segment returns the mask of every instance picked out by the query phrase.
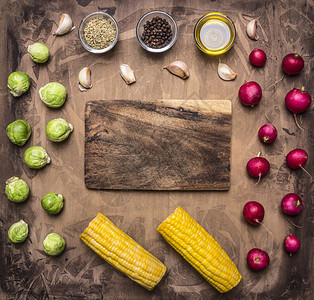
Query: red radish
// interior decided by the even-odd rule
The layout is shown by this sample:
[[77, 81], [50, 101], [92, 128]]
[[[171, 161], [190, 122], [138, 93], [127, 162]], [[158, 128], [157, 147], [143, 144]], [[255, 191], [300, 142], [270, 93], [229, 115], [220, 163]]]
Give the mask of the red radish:
[[293, 75], [297, 74], [301, 72], [304, 66], [304, 62], [303, 58], [299, 55], [295, 53], [290, 53], [283, 58], [282, 63], [282, 68], [285, 73], [289, 75]]
[[267, 58], [265, 52], [263, 50], [259, 49], [255, 49], [250, 53], [249, 58], [250, 62], [255, 66], [260, 67], [264, 65], [266, 61]]
[[261, 223], [264, 217], [264, 207], [258, 202], [254, 201], [250, 201], [246, 203], [243, 208], [243, 215], [244, 217], [250, 224], [255, 225], [261, 225], [272, 235], [273, 235], [264, 224]]
[[276, 140], [277, 136], [277, 129], [271, 124], [266, 124], [262, 126], [261, 127], [258, 132], [258, 135], [261, 141], [267, 144], [273, 143]]
[[255, 177], [259, 177], [257, 184], [260, 182], [261, 178], [261, 176], [267, 174], [270, 169], [270, 165], [267, 159], [260, 157], [260, 152], [257, 156], [249, 160], [246, 167], [248, 172], [250, 176]]
[[294, 216], [300, 213], [302, 210], [303, 205], [302, 204], [302, 200], [299, 195], [298, 195], [294, 193], [289, 193], [284, 196], [281, 202], [281, 207], [284, 213], [290, 216]]
[[253, 81], [249, 81], [251, 82], [247, 82], [240, 87], [239, 92], [239, 96], [240, 100], [243, 105], [249, 105], [253, 107], [253, 106], [261, 101], [262, 95], [262, 90], [259, 84]]
[[258, 202], [254, 201], [250, 201], [246, 203], [243, 208], [243, 215], [244, 217], [250, 224], [255, 225], [260, 224], [262, 221], [264, 217], [264, 207]]
[[248, 252], [247, 259], [247, 263], [249, 267], [250, 268], [255, 271], [263, 270], [264, 269], [269, 265], [269, 260], [270, 262], [269, 256], [266, 252], [262, 250], [257, 248], [253, 248]]
[[285, 77], [291, 75], [295, 75], [301, 72], [304, 66], [304, 62], [303, 58], [299, 55], [295, 53], [290, 53], [283, 58], [282, 63], [282, 68], [283, 70], [286, 74], [283, 76], [281, 78], [271, 85], [270, 85], [268, 89], [273, 86], [277, 84], [279, 82]]
[[290, 253], [290, 255], [291, 257], [293, 253], [296, 253], [299, 249], [301, 244], [300, 243], [299, 239], [291, 234], [285, 239], [284, 244], [285, 250]]
[[288, 166], [292, 169], [296, 169], [300, 168], [305, 172], [311, 177], [312, 177], [310, 173], [304, 169], [303, 165], [307, 162], [308, 158], [308, 155], [306, 151], [302, 149], [294, 149], [287, 154], [286, 158], [286, 162]]
[[286, 96], [285, 99], [285, 104], [288, 110], [290, 110], [294, 115], [295, 120], [296, 124], [299, 128], [303, 130], [300, 126], [297, 121], [296, 114], [304, 112], [310, 107], [311, 103], [311, 98], [310, 94], [306, 92], [304, 87], [300, 88], [302, 89], [297, 89], [295, 88], [289, 91]]

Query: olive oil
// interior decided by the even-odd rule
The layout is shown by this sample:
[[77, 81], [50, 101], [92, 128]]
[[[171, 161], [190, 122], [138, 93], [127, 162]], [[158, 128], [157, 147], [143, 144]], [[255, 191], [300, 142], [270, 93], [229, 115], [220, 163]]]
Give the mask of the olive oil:
[[197, 45], [202, 51], [208, 54], [216, 55], [224, 53], [232, 47], [235, 37], [235, 28], [231, 20], [226, 16], [222, 14], [218, 13], [211, 13], [202, 17], [197, 23], [195, 27], [194, 37]]

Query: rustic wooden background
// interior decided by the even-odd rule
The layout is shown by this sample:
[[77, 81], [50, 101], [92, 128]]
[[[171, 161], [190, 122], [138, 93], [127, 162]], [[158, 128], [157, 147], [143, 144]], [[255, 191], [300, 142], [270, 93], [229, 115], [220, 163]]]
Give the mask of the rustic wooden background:
[[[1, 40], [0, 55], [1, 71], [0, 150], [1, 182], [0, 235], [0, 299], [250, 299], [310, 299], [313, 292], [313, 235], [312, 231], [313, 217], [312, 199], [313, 185], [310, 178], [301, 171], [292, 171], [285, 165], [285, 154], [297, 146], [306, 149], [310, 157], [306, 167], [313, 175], [313, 107], [301, 116], [304, 133], [296, 127], [292, 115], [284, 107], [284, 96], [291, 88], [304, 86], [313, 94], [312, 80], [313, 54], [313, 1], [299, 0], [246, 1], [226, 0], [197, 1], [185, 0], [111, 1], [71, 0], [67, 1], [1, 0]], [[84, 184], [84, 107], [88, 100], [125, 99], [151, 101], [158, 99], [230, 99], [233, 107], [232, 136], [231, 187], [228, 192], [144, 192], [87, 190]], [[157, 227], [179, 204], [213, 235], [234, 261], [243, 275], [240, 285], [226, 295], [220, 295], [155, 232]], [[152, 292], [148, 292], [115, 270], [79, 241], [79, 235], [98, 211], [109, 217], [112, 221], [165, 263], [168, 269], [165, 278]], [[217, 75], [218, 57], [209, 57], [199, 51], [193, 41], [193, 27], [199, 17], [210, 11], [220, 11], [230, 16], [237, 28], [237, 38], [234, 47], [219, 58], [239, 74], [234, 82], [222, 82]], [[78, 40], [77, 29], [63, 37], [52, 36], [63, 12], [70, 13], [77, 28], [83, 16], [98, 10], [105, 11], [116, 17], [121, 31], [120, 40], [112, 51], [103, 55], [94, 55], [85, 51]], [[161, 55], [151, 55], [139, 46], [135, 36], [136, 22], [143, 14], [153, 9], [161, 9], [170, 13], [178, 23], [179, 38], [171, 50]], [[50, 81], [58, 81], [66, 86], [69, 98], [60, 110], [49, 109], [39, 100], [38, 89]], [[24, 204], [15, 204], [8, 201], [4, 193], [5, 180], [15, 174], [30, 183], [31, 197]], [[66, 142], [59, 144], [50, 143], [45, 136], [45, 125], [54, 117], [63, 117], [74, 125], [74, 131]], [[33, 132], [30, 140], [21, 148], [10, 143], [4, 130], [8, 124], [19, 117], [25, 119], [31, 124]], [[237, 97], [238, 88], [246, 80], [256, 80], [263, 88], [263, 101], [253, 109], [242, 107]], [[52, 158], [52, 164], [39, 171], [29, 170], [23, 162], [23, 152], [31, 145], [43, 145]], [[304, 212], [291, 220], [303, 228], [294, 228], [280, 211], [280, 199], [288, 192], [298, 192], [304, 200]], [[289, 52], [298, 52], [304, 57], [305, 67], [300, 75], [286, 78], [275, 87], [266, 89], [283, 75], [280, 67], [281, 59]], [[32, 87], [28, 93], [16, 100], [10, 95], [6, 85], [8, 75], [15, 70], [25, 71], [32, 77]], [[252, 227], [242, 219], [242, 207], [249, 200], [261, 201], [266, 211], [264, 222], [273, 235], [260, 226]], [[245, 168], [247, 161], [261, 151], [271, 164], [271, 171], [256, 187], [254, 179], [248, 177]], [[259, 273], [251, 272], [246, 265], [246, 254], [254, 246], [269, 251], [271, 262], [269, 268]], [[60, 257], [47, 257], [42, 250], [42, 241], [48, 232], [59, 232], [68, 243], [65, 251]], [[48, 192], [62, 193], [66, 199], [63, 212], [57, 216], [49, 216], [41, 209], [40, 200]], [[7, 240], [8, 227], [21, 218], [29, 224], [30, 236], [22, 245], [14, 245]], [[43, 42], [50, 48], [52, 56], [47, 64], [37, 65], [30, 61], [26, 46], [38, 41]], [[257, 136], [258, 128], [266, 122], [265, 113], [279, 130], [278, 140], [272, 145], [262, 145]], [[183, 60], [190, 66], [191, 76], [186, 82], [160, 68], [174, 60]], [[92, 69], [93, 88], [84, 94], [77, 89], [78, 71], [86, 65]], [[255, 48], [263, 48], [269, 57], [265, 67], [258, 69], [248, 64], [248, 54]], [[302, 244], [300, 252], [290, 258], [283, 248], [283, 240], [290, 232], [299, 237]], [[128, 87], [119, 76], [120, 63], [128, 63], [135, 71], [138, 82]], [[257, 17], [259, 41], [251, 41], [245, 34], [246, 24]]]
[[156, 191], [167, 190], [230, 190], [231, 118], [231, 100], [156, 100], [152, 102], [137, 100], [116, 100], [89, 101], [86, 105], [85, 114], [85, 187], [98, 189], [141, 190]]

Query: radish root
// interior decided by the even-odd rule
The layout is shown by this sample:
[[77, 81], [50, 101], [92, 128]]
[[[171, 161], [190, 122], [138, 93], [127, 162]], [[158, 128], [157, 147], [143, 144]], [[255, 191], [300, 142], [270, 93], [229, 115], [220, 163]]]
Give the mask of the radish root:
[[289, 223], [290, 223], [294, 226], [301, 229], [305, 226], [301, 226], [297, 225], [290, 220], [287, 216], [288, 215], [284, 214]]
[[270, 235], [271, 233], [272, 238], [273, 236], [273, 235], [271, 231], [261, 222], [260, 222], [256, 219], [255, 218], [255, 222], [259, 223], [258, 224], [263, 226]]
[[272, 123], [269, 118], [266, 114], [265, 112], [265, 116], [267, 120], [271, 125]]
[[312, 177], [312, 176], [301, 164], [300, 167], [311, 179]]
[[258, 180], [255, 184], [256, 185], [260, 182], [262, 174], [261, 176], [261, 172], [259, 175], [259, 179]]
[[284, 77], [288, 76], [287, 75], [283, 75], [281, 78], [268, 87], [267, 90], [268, 90], [273, 86], [274, 86], [278, 83], [284, 79]]
[[300, 128], [303, 132], [304, 130], [299, 124], [297, 120], [297, 118], [296, 114], [294, 114], [294, 117], [297, 127]]

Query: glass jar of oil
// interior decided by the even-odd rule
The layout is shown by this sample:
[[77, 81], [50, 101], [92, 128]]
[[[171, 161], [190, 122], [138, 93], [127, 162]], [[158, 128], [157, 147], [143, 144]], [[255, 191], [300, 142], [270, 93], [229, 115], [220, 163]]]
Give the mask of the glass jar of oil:
[[196, 24], [194, 30], [194, 37], [196, 44], [200, 50], [207, 54], [214, 55], [218, 55], [227, 52], [233, 45], [235, 40], [236, 34], [236, 30], [234, 25], [231, 19], [225, 15], [217, 12], [212, 12], [214, 13], [209, 13], [200, 18]]

